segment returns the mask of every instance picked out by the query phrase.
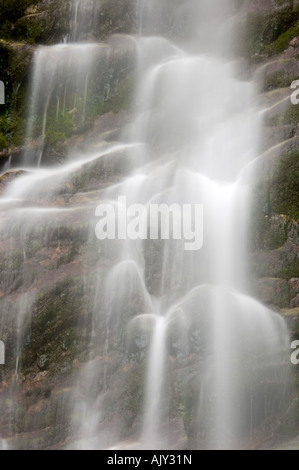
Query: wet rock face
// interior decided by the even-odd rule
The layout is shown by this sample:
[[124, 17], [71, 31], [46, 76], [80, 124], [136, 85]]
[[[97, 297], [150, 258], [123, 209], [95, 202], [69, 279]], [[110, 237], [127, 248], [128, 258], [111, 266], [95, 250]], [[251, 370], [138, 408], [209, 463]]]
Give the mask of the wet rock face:
[[[258, 77], [261, 92], [260, 101], [262, 109], [267, 109], [264, 118], [264, 126], [261, 137], [261, 156], [256, 166], [256, 178], [257, 184], [253, 192], [251, 265], [252, 263], [252, 293], [262, 302], [283, 315], [288, 325], [292, 339], [298, 340], [298, 323], [299, 235], [298, 228], [299, 214], [298, 157], [299, 141], [298, 136], [299, 106], [292, 104], [290, 99], [292, 82], [299, 79], [298, 58], [298, 23], [299, 19], [298, 8], [299, 2], [263, 0], [261, 1], [250, 0], [242, 2], [241, 11], [243, 15], [243, 31], [240, 35], [240, 46], [243, 55], [247, 57]], [[279, 426], [279, 432], [284, 436], [298, 434], [298, 389], [299, 379], [298, 366], [292, 369], [295, 386], [293, 403]]]
[[[291, 93], [290, 87], [293, 81], [299, 79], [298, 62], [298, 0], [292, 4], [296, 11], [293, 15], [295, 23], [284, 26], [285, 30], [273, 43], [271, 47], [265, 48], [265, 42], [254, 47], [257, 61], [262, 63], [259, 73], [264, 107], [269, 109], [264, 120], [265, 127], [262, 136], [262, 147], [263, 157], [258, 165], [259, 179], [254, 196], [252, 217], [253, 227], [252, 270], [254, 278], [252, 289], [257, 298], [282, 314], [288, 326], [292, 340], [298, 340], [299, 336], [298, 322], [299, 312], [298, 308], [299, 264], [299, 215], [298, 156], [299, 142], [298, 138], [299, 106], [292, 104], [290, 99]], [[292, 436], [298, 433], [298, 391], [299, 383], [298, 366], [292, 366], [292, 380], [295, 385], [293, 391], [294, 400], [280, 423], [278, 431], [284, 436]], [[255, 15], [259, 7], [255, 2], [245, 2], [246, 8], [252, 8]], [[258, 2], [263, 8], [268, 2]]]
[[[74, 394], [78, 393], [73, 386], [87, 367], [95, 371], [91, 389], [87, 390], [84, 382], [79, 392], [86, 399], [96, 400], [100, 391], [104, 396], [104, 424], [111, 423], [111, 430], [123, 440], [140, 432], [140, 418], [144, 401], [145, 361], [153, 329], [150, 315], [143, 318], [139, 325], [126, 329], [126, 323], [132, 312], [143, 314], [142, 303], [138, 297], [133, 298], [129, 311], [122, 312], [124, 317], [117, 317], [119, 305], [110, 323], [106, 320], [102, 295], [104, 274], [116, 253], [93, 242], [87, 219], [94, 216], [94, 205], [107, 182], [118, 182], [135, 163], [123, 152], [98, 159], [73, 172], [61, 186], [52, 181], [46, 188], [57, 207], [66, 207], [74, 211], [57, 216], [51, 226], [38, 218], [28, 221], [23, 233], [16, 222], [0, 239], [0, 308], [8, 314], [0, 322], [0, 338], [6, 342], [8, 360], [5, 368], [0, 366], [0, 434], [11, 440], [11, 448], [66, 448], [78, 417], [78, 410], [74, 409]], [[273, 169], [283, 153], [276, 150], [274, 162], [272, 151], [268, 161], [271, 177], [268, 185], [268, 172], [264, 171], [267, 189], [258, 203], [261, 216], [258, 239], [252, 256], [254, 267], [254, 290], [261, 300], [277, 309], [299, 307], [299, 236], [298, 219], [289, 211], [296, 206], [297, 188], [293, 187], [292, 207], [280, 212], [281, 203], [288, 201], [288, 194], [282, 196], [279, 183], [275, 188], [272, 178]], [[171, 358], [171, 368], [166, 371], [170, 402], [164, 404], [165, 413], [169, 413], [169, 424], [179, 432], [180, 445], [196, 445], [198, 370], [205, 374], [200, 360], [210, 353], [201, 332], [196, 316], [184, 330], [175, 322], [169, 333], [167, 352]], [[51, 43], [66, 34], [69, 28], [66, 12], [67, 3], [60, 0], [45, 0], [36, 4], [30, 3], [24, 17], [31, 17], [35, 24], [45, 24], [44, 36], [31, 37], [32, 41]], [[108, 34], [134, 31], [133, 0], [108, 0], [103, 2], [93, 30], [85, 37], [105, 38]], [[287, 64], [280, 57], [275, 65], [266, 68], [264, 90], [272, 92], [283, 85], [275, 74], [284, 75], [284, 87], [299, 69], [293, 56]], [[149, 246], [146, 252], [147, 262], [146, 282], [148, 291], [160, 296], [161, 251], [159, 246]], [[275, 135], [276, 143], [294, 136], [296, 117], [286, 117], [284, 108], [274, 115], [278, 120], [270, 122], [270, 133]], [[113, 129], [112, 135], [119, 135], [120, 123], [111, 111], [97, 120], [90, 133], [96, 141], [98, 134], [105, 134]], [[243, 2], [243, 12], [268, 11], [277, 7], [276, 2], [265, 0]], [[276, 182], [293, 174], [296, 166], [295, 160], [286, 164], [290, 173], [278, 169]], [[22, 175], [18, 173], [7, 174], [0, 179], [0, 193], [11, 180]], [[33, 202], [46, 204], [44, 187], [33, 196]], [[105, 341], [108, 326], [116, 348], [110, 350]], [[21, 32], [28, 18], [20, 17], [14, 21]], [[80, 136], [72, 136], [72, 144], [79, 145], [85, 140]], [[50, 162], [54, 155], [53, 148], [49, 145], [46, 161]], [[91, 204], [84, 214], [78, 206], [83, 202]], [[298, 331], [298, 321], [292, 317], [291, 328]], [[292, 53], [298, 53], [296, 40], [291, 42]], [[28, 55], [32, 53], [32, 46], [21, 45]], [[18, 47], [10, 43], [4, 47], [16, 52]], [[129, 121], [129, 113], [124, 113], [119, 121]], [[62, 149], [56, 161], [64, 158], [66, 149]], [[264, 387], [261, 375], [257, 374], [257, 381]], [[211, 406], [213, 397], [207, 397], [207, 406]], [[23, 72], [18, 69], [15, 84]], [[115, 111], [119, 112], [118, 104], [114, 101]], [[202, 409], [202, 420], [208, 419]], [[21, 323], [27, 315], [28, 324]], [[170, 383], [175, 383], [174, 389], [170, 390]], [[287, 120], [281, 124], [278, 119]]]
[[[12, 162], [14, 167], [19, 167], [25, 151], [38, 152], [38, 134], [31, 139], [30, 148], [24, 147], [26, 137], [27, 117], [26, 113], [30, 74], [32, 70], [34, 53], [39, 45], [49, 45], [58, 44], [64, 41], [106, 41], [110, 35], [134, 32], [136, 28], [135, 0], [121, 0], [97, 1], [93, 2], [97, 7], [92, 18], [93, 22], [81, 36], [74, 38], [70, 37], [72, 27], [70, 23], [75, 2], [71, 0], [64, 1], [58, 0], [29, 1], [20, 2], [4, 0], [4, 6], [0, 14], [0, 79], [5, 83], [6, 103], [0, 110], [0, 168], [4, 169], [8, 161]], [[97, 97], [98, 102], [89, 113], [89, 120], [82, 125], [73, 125], [70, 132], [67, 121], [61, 123], [57, 132], [49, 114], [48, 123], [47, 141], [45, 147], [45, 164], [58, 163], [64, 158], [67, 152], [64, 142], [72, 134], [82, 134], [91, 128], [96, 118], [110, 111], [116, 114], [128, 107], [130, 103], [132, 79], [131, 75], [134, 65], [126, 46], [123, 41], [122, 48], [118, 47], [118, 52], [113, 52], [111, 60], [107, 67], [101, 65], [92, 84], [91, 94]], [[55, 110], [50, 110], [50, 114], [55, 115]]]
[[136, 32], [136, 10], [137, 0], [105, 0], [100, 6], [95, 32], [94, 31], [95, 37], [103, 39], [104, 38], [111, 34], [118, 34], [132, 32]]
[[278, 58], [264, 68], [264, 90], [269, 91], [274, 90], [278, 88], [289, 88], [291, 83], [298, 78], [299, 74], [299, 64], [297, 58]]
[[[252, 266], [254, 278], [253, 289], [259, 299], [275, 308], [293, 308], [297, 306], [298, 297], [296, 280], [299, 276], [299, 251], [298, 224], [299, 216], [298, 203], [299, 197], [298, 174], [298, 152], [299, 144], [298, 135], [299, 107], [291, 103], [291, 83], [299, 78], [297, 29], [299, 18], [298, 1], [275, 2], [270, 0], [258, 2], [248, 0], [244, 2], [241, 10], [247, 14], [247, 20], [251, 22], [251, 30], [254, 38], [254, 32], [259, 31], [260, 43], [256, 50], [260, 64], [256, 67], [261, 89], [261, 106], [266, 109], [261, 144], [262, 157], [257, 165], [257, 187], [254, 193], [252, 218], [253, 234]], [[262, 27], [262, 17], [264, 22]]]
[[299, 277], [299, 224], [286, 216], [278, 215], [267, 218], [265, 230], [261, 248], [253, 253], [252, 260], [254, 274], [258, 279], [254, 281], [255, 291], [260, 300], [275, 307], [286, 308], [293, 308], [298, 306], [297, 278]]
[[243, 2], [243, 6], [242, 8], [245, 14], [246, 13], [261, 11], [268, 11], [276, 5], [275, 1], [269, 0], [246, 0]]
[[262, 63], [266, 60], [278, 54], [284, 53], [288, 48], [290, 41], [296, 36], [298, 36], [297, 25], [298, 17], [298, 0], [293, 0], [278, 1], [272, 0], [264, 0], [260, 1], [254, 0], [246, 0], [241, 3], [239, 18], [240, 23], [238, 28], [239, 32], [239, 42], [235, 45], [238, 52], [249, 59], [251, 63]]
[[[24, 2], [18, 2], [14, 0], [3, 0], [3, 5], [1, 9], [0, 18], [1, 25], [0, 30], [0, 36], [10, 40], [23, 40], [29, 43], [55, 43], [60, 42], [64, 37], [68, 36], [70, 29], [74, 28], [72, 13], [75, 17], [75, 2], [72, 0], [24, 0]], [[82, 39], [104, 39], [110, 34], [134, 31], [136, 18], [135, 12], [136, 0], [89, 0], [94, 13], [91, 24], [86, 24], [85, 31], [82, 31]]]

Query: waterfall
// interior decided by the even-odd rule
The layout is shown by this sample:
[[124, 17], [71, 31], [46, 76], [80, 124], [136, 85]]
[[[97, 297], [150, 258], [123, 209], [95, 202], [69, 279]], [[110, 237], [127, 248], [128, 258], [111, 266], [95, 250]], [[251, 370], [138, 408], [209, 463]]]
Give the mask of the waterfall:
[[[139, 35], [116, 39], [116, 45], [90, 42], [97, 1], [73, 0], [69, 43], [37, 48], [33, 62], [27, 135], [28, 145], [21, 164], [29, 171], [9, 185], [1, 199], [0, 239], [4, 248], [10, 245], [23, 252], [22, 272], [17, 281], [23, 290], [18, 306], [16, 343], [17, 355], [16, 372], [22, 374], [22, 354], [27, 340], [23, 331], [32, 318], [33, 295], [37, 297], [45, 266], [49, 266], [47, 286], [57, 281], [51, 271], [56, 261], [53, 245], [54, 233], [84, 237], [85, 243], [69, 277], [82, 276], [85, 303], [80, 326], [89, 343], [74, 366], [77, 371], [68, 384], [72, 389], [71, 404], [57, 398], [57, 433], [68, 409], [72, 419], [61, 447], [72, 449], [157, 448], [180, 448], [184, 445], [206, 449], [235, 449], [249, 447], [255, 435], [275, 421], [285, 406], [288, 371], [284, 361], [288, 344], [288, 331], [281, 317], [250, 296], [249, 243], [251, 203], [254, 172], [249, 164], [259, 155], [259, 140], [262, 123], [257, 101], [257, 84], [238, 78], [238, 63], [230, 56], [236, 11], [231, 0], [190, 0], [179, 3], [167, 0], [139, 0], [138, 5]], [[203, 248], [188, 252], [183, 239], [139, 239], [97, 240], [95, 234], [97, 219], [95, 215], [98, 202], [112, 206], [119, 218], [123, 210], [124, 197], [127, 205], [140, 204], [147, 208], [154, 204], [203, 206]], [[124, 124], [120, 141], [111, 143], [103, 137], [69, 149], [67, 160], [45, 169], [44, 154], [47, 139], [55, 139], [56, 133], [64, 133], [66, 138], [82, 130], [94, 111], [95, 89], [99, 103], [107, 100], [111, 84], [111, 61], [118, 49], [123, 40], [136, 57], [136, 84], [133, 119]], [[101, 179], [101, 185], [83, 188], [79, 184], [93, 172]], [[13, 307], [2, 302], [1, 333], [7, 324]], [[40, 264], [35, 266], [29, 261], [33, 251], [40, 253]], [[24, 416], [24, 429], [30, 432], [34, 424]], [[110, 164], [115, 170], [115, 179], [106, 177]], [[147, 217], [140, 221], [142, 232], [147, 234]], [[65, 256], [62, 242], [54, 247]], [[6, 448], [8, 444], [0, 439], [0, 448]], [[28, 298], [24, 292], [34, 285]], [[172, 28], [172, 34], [165, 32], [166, 25]], [[46, 360], [43, 352], [40, 369]], [[113, 407], [120, 402], [117, 414]], [[20, 377], [15, 386], [22, 387]]]
[[70, 40], [73, 42], [77, 41], [83, 37], [89, 36], [92, 32], [96, 24], [97, 14], [103, 1], [91, 0], [71, 0], [71, 11], [70, 34]]
[[86, 94], [89, 87], [90, 77], [94, 77], [97, 70], [97, 61], [104, 67], [106, 62], [109, 48], [99, 44], [74, 44], [70, 43], [46, 47], [39, 47], [34, 56], [33, 72], [30, 96], [30, 107], [27, 130], [27, 140], [29, 144], [35, 139], [39, 140], [38, 145], [25, 151], [21, 162], [22, 166], [41, 166], [44, 149], [47, 142], [53, 142], [61, 137], [70, 137], [72, 129], [83, 127], [85, 123], [86, 113], [90, 108], [91, 96]]
[[32, 69], [31, 86], [29, 91], [28, 112], [26, 135], [27, 148], [23, 153], [20, 165], [30, 167], [53, 164], [51, 161], [43, 161], [45, 147], [81, 131], [88, 125], [108, 97], [110, 84], [108, 80], [113, 81], [118, 79], [111, 77], [111, 69], [110, 58], [114, 53], [113, 49], [106, 44], [91, 42], [94, 23], [101, 4], [94, 0], [71, 0], [71, 16], [70, 33], [63, 43], [52, 46], [40, 46], [34, 53]]

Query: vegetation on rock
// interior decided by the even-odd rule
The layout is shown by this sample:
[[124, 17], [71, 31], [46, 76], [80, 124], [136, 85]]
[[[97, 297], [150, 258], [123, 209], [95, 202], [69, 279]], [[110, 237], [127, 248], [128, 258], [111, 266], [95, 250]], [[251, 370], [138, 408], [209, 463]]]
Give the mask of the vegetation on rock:
[[264, 11], [256, 11], [250, 12], [240, 26], [239, 32], [240, 40], [238, 44], [239, 52], [241, 55], [248, 58], [254, 62], [260, 62], [266, 58], [282, 52], [288, 47], [289, 41], [299, 33], [299, 6], [292, 0], [285, 0], [287, 1], [276, 2], [278, 8]]
[[281, 158], [275, 169], [271, 186], [271, 201], [272, 211], [277, 214], [284, 214], [296, 220], [299, 220], [299, 152], [296, 150]]

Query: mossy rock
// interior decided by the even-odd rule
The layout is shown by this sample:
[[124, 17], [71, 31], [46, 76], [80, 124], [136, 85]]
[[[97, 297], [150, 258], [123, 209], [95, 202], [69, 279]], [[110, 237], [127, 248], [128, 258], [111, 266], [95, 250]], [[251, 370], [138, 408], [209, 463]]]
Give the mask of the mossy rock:
[[4, 21], [8, 21], [15, 22], [24, 15], [26, 10], [29, 6], [36, 5], [39, 0], [1, 0], [0, 20], [0, 24], [6, 23]]
[[49, 0], [46, 3], [39, 0], [2, 0], [1, 4], [0, 19], [0, 37], [10, 40], [21, 40], [33, 45], [36, 41], [48, 44], [52, 42], [59, 42], [63, 36], [67, 34], [69, 29], [69, 1]]
[[270, 191], [270, 181], [268, 176], [261, 179], [258, 183], [254, 188], [251, 212], [251, 244], [253, 249], [259, 249], [264, 247], [264, 240], [265, 234], [269, 226], [269, 217], [271, 214]]
[[271, 91], [280, 88], [285, 88], [290, 87], [290, 85], [297, 76], [297, 74], [291, 75], [290, 75], [282, 68], [282, 70], [280, 71], [275, 72], [266, 76], [264, 82], [263, 91], [268, 92], [266, 91]]
[[285, 124], [291, 124], [293, 127], [297, 129], [298, 128], [299, 120], [299, 106], [297, 105], [291, 105], [286, 111], [282, 117], [284, 125]]
[[66, 278], [65, 280], [54, 286], [47, 292], [38, 297], [32, 309], [32, 319], [31, 324], [24, 335], [26, 342], [23, 348], [21, 359], [21, 366], [23, 373], [29, 370], [49, 370], [51, 374], [66, 373], [67, 370], [71, 371], [71, 365], [75, 357], [78, 357], [87, 347], [89, 338], [84, 327], [84, 323], [88, 316], [87, 306], [84, 302], [84, 289], [80, 280], [76, 281], [72, 279]]
[[272, 210], [273, 214], [284, 214], [295, 220], [299, 220], [299, 151], [296, 150], [281, 157], [275, 168], [270, 190], [270, 195]]
[[17, 39], [26, 41], [28, 44], [32, 44], [36, 43], [36, 41], [40, 39], [42, 35], [44, 27], [42, 20], [37, 16], [27, 16], [29, 17], [24, 17], [18, 20], [14, 28], [12, 36]]
[[238, 30], [239, 36], [239, 40], [235, 47], [239, 54], [246, 57], [254, 62], [260, 62], [265, 58], [276, 54], [283, 51], [287, 44], [288, 40], [291, 40], [296, 34], [299, 17], [299, 6], [294, 4], [293, 0], [281, 3], [277, 8], [270, 11], [262, 11], [250, 12], [245, 19], [240, 25]]
[[133, 98], [134, 81], [133, 77], [130, 75], [123, 79], [118, 86], [113, 92], [111, 96], [105, 105], [103, 111], [107, 112], [111, 111], [116, 114], [124, 110], [128, 110], [132, 104]]
[[296, 259], [292, 264], [281, 271], [278, 272], [277, 275], [282, 278], [285, 279], [289, 279], [299, 277], [299, 259]]
[[283, 88], [290, 89], [292, 82], [298, 78], [299, 70], [299, 64], [297, 60], [293, 58], [279, 58], [267, 64], [262, 70], [264, 73], [264, 80], [263, 91], [271, 91], [276, 89]]
[[129, 426], [131, 427], [133, 423], [136, 419], [142, 412], [144, 401], [144, 393], [145, 389], [144, 385], [146, 380], [146, 370], [143, 363], [142, 363], [128, 374], [124, 387], [123, 400], [123, 407], [126, 411]]
[[282, 247], [287, 240], [288, 233], [287, 232], [289, 221], [287, 217], [281, 216], [276, 216], [267, 219], [267, 227], [264, 238], [264, 245], [265, 249], [272, 250], [278, 249], [278, 248]]
[[5, 85], [5, 105], [1, 106], [0, 115], [0, 151], [11, 145], [19, 145], [23, 143], [25, 135], [25, 117], [26, 95], [27, 83], [32, 59], [33, 49], [25, 44], [20, 44], [12, 43], [0, 40], [0, 61], [1, 79]]
[[297, 22], [297, 23], [286, 31], [281, 34], [272, 47], [273, 47], [274, 51], [278, 53], [282, 53], [288, 47], [290, 43], [293, 38], [299, 35], [299, 22]]

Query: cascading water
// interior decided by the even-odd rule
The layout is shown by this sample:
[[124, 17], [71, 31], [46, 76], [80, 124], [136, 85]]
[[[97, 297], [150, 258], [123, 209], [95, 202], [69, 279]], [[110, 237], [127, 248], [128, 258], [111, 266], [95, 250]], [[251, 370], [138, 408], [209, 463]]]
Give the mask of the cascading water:
[[[85, 293], [94, 284], [94, 293], [89, 296], [91, 317], [90, 348], [82, 368], [73, 382], [72, 429], [67, 448], [181, 448], [187, 445], [197, 448], [240, 448], [248, 446], [256, 433], [278, 416], [285, 403], [287, 387], [284, 382], [288, 372], [281, 361], [289, 338], [283, 319], [249, 296], [248, 241], [252, 171], [250, 162], [258, 156], [261, 118], [255, 103], [256, 85], [237, 79], [237, 65], [229, 59], [234, 13], [232, 2], [220, 0], [190, 0], [178, 5], [168, 1], [144, 0], [139, 2], [140, 34], [157, 36], [131, 37], [138, 59], [138, 78], [134, 121], [123, 130], [124, 144], [101, 144], [59, 168], [35, 171], [12, 183], [2, 198], [1, 240], [10, 240], [10, 233], [21, 232], [20, 243], [26, 260], [30, 239], [37, 239], [33, 224], [38, 218], [43, 244], [49, 239], [49, 233], [67, 221], [71, 226], [81, 212], [90, 223], [86, 253], [82, 254], [82, 271], [85, 276]], [[81, 126], [91, 109], [86, 104], [95, 62], [103, 59], [102, 46], [85, 43], [60, 45], [41, 49], [36, 52], [32, 86], [31, 121], [38, 115], [43, 115], [41, 144], [37, 156], [27, 162], [30, 166], [41, 163], [50, 109], [55, 111], [54, 120], [79, 119]], [[196, 251], [185, 251], [185, 240], [121, 240], [95, 241], [95, 214], [96, 200], [111, 204], [119, 214], [125, 197], [126, 205], [141, 204], [148, 208], [153, 204], [203, 204], [203, 247]], [[121, 161], [125, 168], [123, 176], [84, 198], [54, 202], [86, 164], [90, 165], [101, 159]], [[133, 380], [139, 375], [140, 420], [133, 427], [126, 416], [133, 405], [123, 401], [123, 415], [110, 420], [111, 395], [116, 401], [125, 383], [122, 375], [131, 368]], [[71, 40], [76, 40], [90, 28], [96, 2], [73, 1]], [[180, 34], [181, 40], [173, 42], [163, 37], [165, 13]], [[100, 260], [93, 269], [92, 282], [85, 264], [90, 249], [99, 252]], [[24, 266], [21, 282], [25, 289], [32, 274], [28, 263]], [[18, 325], [20, 330], [30, 306], [24, 302]], [[18, 372], [22, 362], [20, 358], [23, 333], [18, 331]], [[186, 427], [175, 426], [178, 414]], [[122, 364], [121, 373], [115, 378], [116, 364]], [[5, 319], [11, 308], [3, 305]], [[34, 136], [29, 122], [28, 139]], [[0, 440], [2, 448], [9, 444]], [[101, 256], [110, 262], [102, 263]]]
[[92, 120], [92, 116], [97, 113], [109, 94], [111, 85], [120, 78], [111, 76], [111, 61], [110, 57], [114, 55], [114, 49], [106, 44], [90, 42], [90, 35], [94, 25], [96, 14], [100, 7], [100, 2], [93, 0], [71, 0], [71, 16], [70, 35], [63, 43], [49, 47], [39, 46], [34, 54], [32, 75], [28, 106], [29, 110], [26, 135], [27, 148], [22, 157], [21, 166], [39, 166], [43, 163], [48, 164], [54, 163], [50, 161], [42, 162], [45, 147], [64, 136], [69, 137], [72, 132], [79, 132], [86, 128]]
[[84, 126], [90, 100], [89, 89], [91, 79], [95, 72], [98, 62], [102, 61], [103, 67], [108, 53], [107, 47], [95, 44], [82, 44], [65, 44], [49, 47], [41, 47], [36, 51], [34, 59], [35, 63], [33, 72], [30, 111], [27, 130], [27, 139], [29, 143], [40, 134], [38, 145], [26, 151], [23, 157], [22, 166], [41, 166], [43, 154], [46, 141], [55, 139], [60, 132], [68, 136], [73, 125], [80, 127]]
[[72, 0], [71, 5], [71, 14], [70, 35], [70, 39], [72, 42], [80, 40], [82, 36], [86, 38], [91, 34], [95, 26], [95, 22], [97, 17], [97, 13], [99, 10], [103, 0], [98, 1], [96, 0]]

